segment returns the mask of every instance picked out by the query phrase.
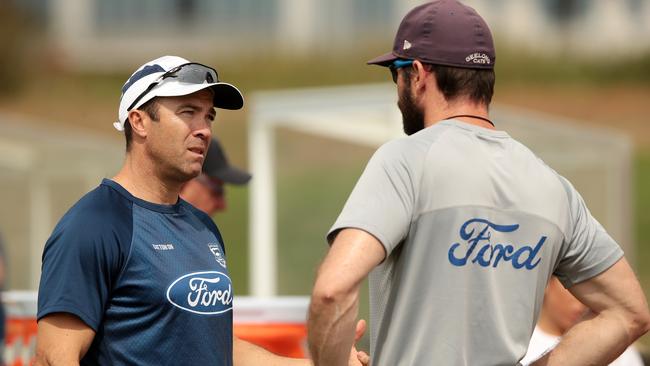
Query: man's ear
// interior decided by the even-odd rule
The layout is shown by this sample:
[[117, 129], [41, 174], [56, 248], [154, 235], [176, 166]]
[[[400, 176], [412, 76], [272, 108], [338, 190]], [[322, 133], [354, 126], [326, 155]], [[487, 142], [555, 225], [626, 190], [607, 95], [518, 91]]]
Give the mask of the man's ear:
[[150, 121], [150, 119], [146, 112], [139, 110], [135, 109], [128, 112], [128, 119], [131, 126], [133, 135], [142, 138], [146, 138], [147, 134], [148, 125]]
[[418, 60], [414, 60], [412, 66], [413, 70], [411, 73], [411, 79], [414, 83], [415, 88], [422, 92], [426, 89], [427, 78], [431, 72], [429, 71], [427, 67]]

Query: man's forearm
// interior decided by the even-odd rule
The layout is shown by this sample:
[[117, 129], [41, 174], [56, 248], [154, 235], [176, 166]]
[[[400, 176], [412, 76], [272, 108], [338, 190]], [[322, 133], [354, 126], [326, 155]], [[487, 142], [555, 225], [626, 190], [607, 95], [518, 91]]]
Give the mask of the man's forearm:
[[592, 311], [597, 316], [579, 323], [569, 330], [555, 349], [533, 365], [607, 365], [619, 355], [633, 342], [650, 329], [650, 314], [645, 296], [628, 262], [623, 257], [608, 269], [596, 276], [570, 287], [569, 291]]
[[328, 294], [324, 292], [315, 291], [310, 307], [308, 323], [308, 336], [311, 355], [315, 365], [320, 366], [326, 366], [333, 365], [337, 366], [347, 364], [351, 348], [354, 342], [355, 325], [358, 309], [358, 290], [348, 294]]
[[607, 365], [617, 358], [629, 345], [637, 339], [639, 335], [630, 332], [623, 319], [612, 313], [602, 313], [592, 318], [578, 323], [567, 332], [555, 349], [545, 356], [531, 365], [534, 366], [546, 366], [561, 365], [565, 366], [580, 365]]
[[360, 285], [369, 272], [385, 259], [386, 253], [383, 246], [374, 236], [362, 230], [349, 228], [341, 231], [337, 236], [319, 270], [311, 299], [308, 323], [308, 337], [311, 356], [316, 366], [336, 366], [345, 365], [347, 360], [354, 364], [358, 364], [356, 350], [351, 348], [356, 338], [360, 338], [360, 334], [355, 334], [355, 326], [358, 309], [358, 297]]

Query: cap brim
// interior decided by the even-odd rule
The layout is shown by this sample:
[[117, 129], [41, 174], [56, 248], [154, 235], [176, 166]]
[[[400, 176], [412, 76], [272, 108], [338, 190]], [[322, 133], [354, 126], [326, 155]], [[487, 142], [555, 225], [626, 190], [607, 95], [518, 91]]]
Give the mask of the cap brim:
[[194, 84], [186, 83], [162, 83], [159, 87], [155, 88], [133, 108], [138, 108], [147, 101], [155, 97], [176, 96], [187, 95], [210, 87], [214, 93], [214, 98], [213, 103], [216, 108], [235, 110], [242, 108], [244, 100], [242, 94], [236, 87], [231, 84], [222, 82], [215, 83]]
[[386, 67], [390, 65], [393, 61], [397, 60], [399, 57], [395, 55], [391, 52], [384, 54], [368, 61], [367, 62], [368, 65], [377, 65]]
[[215, 107], [225, 109], [233, 110], [242, 109], [244, 101], [243, 96], [239, 90], [232, 84], [221, 82], [213, 84], [212, 88], [214, 92], [214, 103]]
[[221, 180], [226, 183], [241, 185], [248, 183], [252, 176], [248, 173], [244, 171], [232, 166], [227, 167], [214, 172], [207, 171], [203, 172], [207, 175], [211, 177], [217, 178]]

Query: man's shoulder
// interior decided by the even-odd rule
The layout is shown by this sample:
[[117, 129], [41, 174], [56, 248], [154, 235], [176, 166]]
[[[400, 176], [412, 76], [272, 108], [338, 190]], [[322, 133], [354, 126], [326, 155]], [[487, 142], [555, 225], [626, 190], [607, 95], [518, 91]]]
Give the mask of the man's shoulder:
[[391, 140], [383, 144], [381, 148], [391, 150], [391, 149], [400, 150], [408, 152], [420, 152], [428, 150], [433, 145], [437, 142], [446, 134], [454, 130], [451, 126], [438, 123], [423, 129], [411, 135], [405, 136]]
[[47, 258], [55, 260], [60, 252], [73, 253], [81, 258], [95, 258], [107, 255], [111, 258], [125, 258], [132, 240], [133, 229], [132, 206], [130, 201], [125, 197], [106, 184], [102, 184], [86, 194], [67, 211], [57, 224], [45, 245], [43, 260], [45, 265]]
[[126, 222], [132, 220], [131, 209], [132, 211], [132, 202], [127, 199], [121, 194], [111, 187], [105, 184], [100, 184], [99, 186], [87, 193], [76, 202], [64, 215], [57, 226], [57, 229], [78, 229], [82, 231], [90, 231], [97, 232], [106, 229], [110, 229], [116, 226], [124, 226]]
[[375, 153], [376, 157], [385, 160], [396, 160], [400, 161], [405, 159], [408, 161], [412, 161], [418, 157], [424, 157], [424, 155], [436, 141], [442, 131], [429, 131], [423, 132], [424, 130], [415, 134], [390, 140], [379, 147]]

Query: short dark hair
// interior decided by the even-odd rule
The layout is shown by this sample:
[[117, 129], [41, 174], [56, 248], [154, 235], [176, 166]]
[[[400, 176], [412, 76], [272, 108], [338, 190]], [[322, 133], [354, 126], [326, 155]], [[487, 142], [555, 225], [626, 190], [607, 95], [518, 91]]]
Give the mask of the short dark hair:
[[[435, 77], [438, 89], [442, 92], [446, 100], [450, 101], [465, 97], [471, 102], [479, 104], [489, 105], [494, 92], [495, 74], [493, 69], [472, 69], [430, 64], [424, 64], [428, 71], [432, 72]], [[412, 68], [404, 68], [404, 72], [405, 80], [410, 80]]]
[[[158, 108], [158, 104], [155, 97], [145, 103], [137, 109], [144, 111], [154, 122], [159, 120]], [[124, 125], [124, 131], [126, 143], [126, 152], [130, 151], [132, 139], [132, 128], [128, 119], [127, 119]]]
[[481, 104], [488, 106], [490, 103], [494, 92], [495, 78], [495, 74], [493, 69], [475, 69], [438, 65], [430, 65], [432, 73], [434, 73], [437, 85], [447, 101], [451, 101], [463, 97], [468, 98], [470, 102]]

